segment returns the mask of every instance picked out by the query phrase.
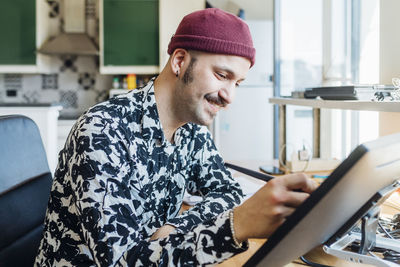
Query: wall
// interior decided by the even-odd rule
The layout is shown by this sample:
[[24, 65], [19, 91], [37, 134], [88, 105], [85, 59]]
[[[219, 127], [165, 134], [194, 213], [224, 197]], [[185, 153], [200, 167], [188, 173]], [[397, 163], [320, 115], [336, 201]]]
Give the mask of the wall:
[[[237, 9], [237, 7], [244, 9], [245, 13], [245, 19], [254, 20], [273, 20], [273, 0], [208, 0], [207, 2], [211, 4], [213, 7], [217, 7], [228, 11], [232, 11]], [[237, 12], [232, 12], [235, 13]]]
[[184, 0], [184, 4], [181, 0], [160, 0], [160, 10], [163, 10], [160, 13], [160, 67], [161, 70], [165, 65], [168, 60], [169, 56], [167, 52], [168, 45], [172, 36], [175, 32], [177, 27], [184, 16], [194, 11], [204, 9], [205, 7], [205, 0]]
[[[400, 1], [396, 0], [381, 0], [380, 3], [380, 84], [391, 84], [391, 79], [394, 77], [400, 77], [400, 36], [399, 32], [400, 26], [399, 14], [400, 8]], [[381, 112], [379, 117], [380, 121], [380, 136], [398, 132], [400, 132], [400, 113], [387, 113]]]

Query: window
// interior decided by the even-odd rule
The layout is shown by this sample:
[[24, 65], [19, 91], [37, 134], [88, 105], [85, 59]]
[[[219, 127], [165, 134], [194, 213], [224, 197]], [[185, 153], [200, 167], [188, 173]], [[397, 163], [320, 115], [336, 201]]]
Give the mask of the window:
[[[274, 88], [274, 96], [289, 96], [294, 92], [309, 87], [354, 84], [372, 84], [377, 83], [379, 74], [378, 41], [379, 1], [371, 0], [304, 0], [300, 1], [292, 0], [275, 0], [274, 16], [275, 42], [274, 67], [275, 71]], [[329, 158], [344, 158], [358, 143], [373, 139], [378, 136], [378, 114], [374, 112], [365, 112], [338, 110], [321, 110], [321, 148], [319, 156]], [[311, 108], [288, 105], [286, 112], [286, 158], [304, 146], [312, 147], [313, 139], [313, 129], [312, 125], [313, 113]], [[279, 141], [275, 139], [274, 157], [279, 158]], [[275, 135], [277, 138], [278, 120], [278, 110], [275, 106]]]

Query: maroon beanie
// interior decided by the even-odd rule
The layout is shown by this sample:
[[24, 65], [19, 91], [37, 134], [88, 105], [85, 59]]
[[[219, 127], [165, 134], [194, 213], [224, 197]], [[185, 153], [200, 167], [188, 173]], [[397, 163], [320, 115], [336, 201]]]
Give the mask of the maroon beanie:
[[221, 10], [217, 8], [209, 8], [191, 13], [185, 16], [180, 23], [168, 46], [168, 54], [172, 54], [176, 48], [183, 48], [189, 50], [194, 50], [220, 54], [224, 54], [240, 56], [247, 58], [251, 61], [251, 67], [255, 62], [255, 50], [249, 29], [247, 25], [243, 20], [232, 14]]

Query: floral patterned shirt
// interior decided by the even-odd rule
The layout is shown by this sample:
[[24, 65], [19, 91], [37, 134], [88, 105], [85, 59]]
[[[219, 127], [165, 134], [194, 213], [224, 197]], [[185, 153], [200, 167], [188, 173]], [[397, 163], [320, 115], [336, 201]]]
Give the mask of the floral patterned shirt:
[[[175, 132], [173, 145], [165, 139], [159, 119], [152, 80], [145, 87], [111, 99], [93, 107], [80, 117], [70, 133], [65, 146], [59, 155], [59, 163], [55, 173], [46, 215], [44, 232], [34, 266], [190, 266], [215, 264], [247, 249], [247, 245], [238, 248], [233, 241], [228, 212], [242, 201], [242, 191], [226, 169], [206, 127], [190, 123], [184, 125]], [[204, 196], [202, 201], [189, 210], [179, 214], [185, 190]], [[174, 225], [177, 229], [167, 237], [150, 241], [150, 237], [164, 224]]]

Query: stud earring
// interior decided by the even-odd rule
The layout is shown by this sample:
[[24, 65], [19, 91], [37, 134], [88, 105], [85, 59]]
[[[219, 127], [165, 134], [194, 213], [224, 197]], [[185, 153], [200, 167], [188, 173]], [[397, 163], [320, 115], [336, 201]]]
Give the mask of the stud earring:
[[179, 73], [178, 69], [176, 72], [176, 77], [178, 77]]

